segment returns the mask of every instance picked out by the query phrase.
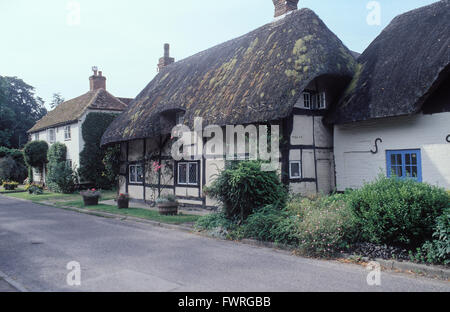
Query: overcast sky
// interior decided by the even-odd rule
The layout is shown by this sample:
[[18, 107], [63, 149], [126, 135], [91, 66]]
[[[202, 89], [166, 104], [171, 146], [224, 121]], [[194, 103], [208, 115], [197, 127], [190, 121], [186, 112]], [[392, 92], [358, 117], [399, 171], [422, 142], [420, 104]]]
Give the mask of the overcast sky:
[[[117, 97], [134, 97], [156, 76], [156, 65], [163, 52], [163, 43], [171, 43], [171, 55], [178, 60], [251, 31], [273, 20], [273, 4], [271, 0], [74, 0], [0, 0], [0, 76], [17, 76], [36, 88], [37, 94], [49, 104], [53, 93], [60, 92], [66, 100], [80, 95], [88, 91], [92, 65], [97, 65], [107, 78], [107, 90]], [[299, 7], [307, 7], [315, 11], [333, 32], [352, 50], [362, 52], [368, 45], [395, 16], [412, 9], [435, 2], [437, 0], [379, 0], [381, 11], [381, 25], [369, 25], [367, 21], [369, 0], [300, 0]], [[80, 9], [79, 20], [77, 12], [78, 5]]]

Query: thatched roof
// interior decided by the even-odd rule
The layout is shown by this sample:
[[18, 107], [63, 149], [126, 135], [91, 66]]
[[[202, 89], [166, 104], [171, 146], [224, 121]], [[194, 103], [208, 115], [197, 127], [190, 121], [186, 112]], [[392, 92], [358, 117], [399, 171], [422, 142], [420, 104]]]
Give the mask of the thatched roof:
[[130, 104], [128, 109], [115, 120], [103, 136], [102, 144], [145, 138], [157, 135], [167, 126], [160, 117], [163, 112], [180, 110], [185, 111], [185, 123], [191, 127], [195, 116], [203, 117], [206, 125], [244, 124], [277, 120], [290, 114], [302, 91], [314, 78], [326, 74], [339, 76], [352, 77], [356, 63], [351, 53], [337, 37], [326, 26], [314, 12], [308, 9], [302, 9], [292, 13], [284, 18], [261, 27], [252, 32], [165, 67]]
[[34, 125], [27, 133], [31, 133], [41, 131], [49, 128], [77, 122], [80, 117], [84, 114], [87, 109], [115, 111], [123, 111], [127, 106], [126, 104], [103, 89], [98, 89], [93, 91], [90, 91], [80, 96], [60, 104], [55, 109], [51, 111]]
[[328, 121], [338, 123], [345, 123], [385, 117], [413, 114], [419, 112], [434, 88], [445, 78], [442, 74], [450, 62], [450, 0], [444, 0], [406, 13], [395, 18], [390, 24], [373, 42], [358, 59], [358, 70], [344, 97], [338, 106], [329, 113]]

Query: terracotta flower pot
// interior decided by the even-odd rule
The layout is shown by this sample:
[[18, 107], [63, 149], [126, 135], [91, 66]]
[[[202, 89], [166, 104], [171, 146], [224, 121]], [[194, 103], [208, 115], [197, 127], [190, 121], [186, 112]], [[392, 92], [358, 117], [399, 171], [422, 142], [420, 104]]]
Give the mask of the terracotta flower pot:
[[84, 196], [83, 197], [84, 205], [87, 206], [94, 206], [98, 205], [99, 199], [99, 197], [95, 197], [89, 196], [90, 197]]
[[118, 199], [117, 202], [118, 208], [121, 209], [128, 209], [129, 207], [129, 199]]
[[157, 204], [159, 211], [160, 214], [163, 215], [177, 215], [178, 213], [178, 206], [179, 206], [178, 202], [163, 202]]

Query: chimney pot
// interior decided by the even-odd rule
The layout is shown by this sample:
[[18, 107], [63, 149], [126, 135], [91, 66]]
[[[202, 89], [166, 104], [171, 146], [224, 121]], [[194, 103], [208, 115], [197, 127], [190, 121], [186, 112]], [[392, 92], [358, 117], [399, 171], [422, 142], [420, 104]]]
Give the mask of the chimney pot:
[[299, 0], [273, 0], [273, 1], [275, 8], [275, 12], [274, 17], [276, 18], [284, 15], [290, 12], [295, 11], [298, 9], [298, 4]]
[[175, 59], [170, 57], [170, 46], [167, 42], [165, 45], [164, 43], [164, 55], [163, 57], [159, 59], [158, 68], [158, 72], [162, 70], [165, 67], [175, 62]]
[[103, 89], [106, 90], [106, 77], [103, 76], [102, 71], [98, 71], [97, 67], [93, 67], [93, 70], [94, 74], [89, 78], [90, 84], [90, 91], [94, 91], [99, 89]]

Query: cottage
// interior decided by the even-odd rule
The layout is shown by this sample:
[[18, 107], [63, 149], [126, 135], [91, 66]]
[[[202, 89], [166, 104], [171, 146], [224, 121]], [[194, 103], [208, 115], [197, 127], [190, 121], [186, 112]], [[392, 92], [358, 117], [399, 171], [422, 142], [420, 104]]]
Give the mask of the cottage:
[[[228, 125], [278, 125], [280, 130], [280, 156], [277, 160], [283, 181], [295, 192], [305, 194], [320, 192], [327, 193], [335, 189], [333, 150], [333, 130], [331, 125], [323, 123], [323, 119], [329, 108], [337, 104], [343, 91], [353, 77], [357, 64], [353, 54], [312, 10], [306, 9], [297, 10], [298, 0], [275, 0], [275, 20], [247, 34], [177, 62], [170, 55], [169, 46], [165, 45], [165, 52], [158, 65], [159, 73], [111, 125], [102, 138], [102, 145], [121, 143], [122, 159], [120, 182], [120, 191], [129, 193], [132, 198], [151, 202], [161, 194], [175, 194], [181, 203], [187, 206], [213, 207], [217, 204], [203, 193], [204, 187], [210, 185], [218, 171], [225, 167], [224, 157], [219, 158], [202, 155], [201, 159], [174, 160], [171, 154], [171, 129], [179, 123], [192, 129], [196, 118], [203, 117], [203, 126], [214, 125], [224, 128]], [[246, 153], [237, 157], [248, 157]]]
[[334, 146], [338, 190], [342, 191], [348, 188], [360, 188], [364, 182], [373, 180], [380, 174], [418, 180], [450, 189], [450, 22], [450, 1], [445, 0], [406, 13], [394, 19], [388, 27], [373, 42], [359, 58], [355, 76], [339, 105], [329, 113], [328, 120], [335, 123]]
[[[115, 97], [106, 91], [106, 77], [94, 67], [93, 74], [89, 79], [90, 85], [90, 91], [80, 96], [62, 103], [36, 123], [28, 132], [32, 141], [45, 141], [50, 145], [56, 142], [64, 143], [67, 147], [67, 163], [74, 168], [79, 168], [80, 163], [79, 156], [84, 147], [84, 141], [82, 137], [82, 125], [88, 114], [94, 112], [98, 112], [118, 114], [125, 110], [131, 99]], [[35, 172], [33, 177], [36, 182], [40, 181], [41, 177], [39, 173]]]

